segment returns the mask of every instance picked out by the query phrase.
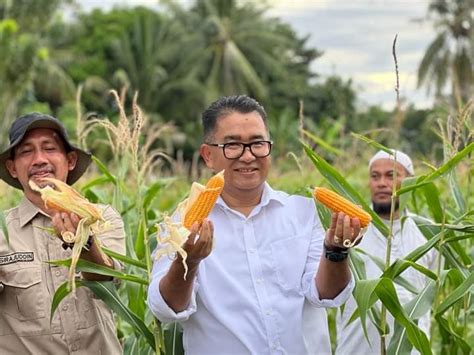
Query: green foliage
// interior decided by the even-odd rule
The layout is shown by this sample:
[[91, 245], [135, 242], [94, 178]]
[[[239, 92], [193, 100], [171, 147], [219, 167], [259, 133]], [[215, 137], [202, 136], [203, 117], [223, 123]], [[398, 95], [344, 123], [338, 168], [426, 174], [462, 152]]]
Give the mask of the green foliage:
[[[390, 265], [386, 264], [381, 279], [363, 280], [360, 275], [364, 275], [363, 265], [350, 262], [357, 281], [354, 296], [359, 307], [350, 319], [360, 317], [365, 332], [365, 321], [368, 315], [373, 324], [380, 326], [379, 330], [383, 335], [385, 326], [383, 308], [381, 322], [373, 315], [375, 302], [378, 298], [396, 320], [395, 332], [387, 352], [393, 354], [404, 353], [414, 347], [423, 353], [431, 353], [434, 345], [428, 346], [425, 335], [419, 330], [415, 323], [421, 314], [427, 311], [434, 300], [435, 307], [433, 313], [439, 330], [442, 353], [471, 353], [471, 345], [465, 340], [472, 325], [467, 319], [472, 312], [471, 290], [474, 282], [472, 275], [472, 230], [474, 226], [472, 204], [472, 198], [470, 204], [456, 203], [456, 206], [464, 206], [459, 210], [453, 210], [449, 205], [456, 201], [457, 197], [453, 194], [451, 199], [441, 199], [440, 192], [434, 183], [443, 178], [449, 179], [457, 169], [463, 169], [468, 162], [474, 148], [472, 141], [459, 151], [451, 151], [452, 155], [445, 163], [424, 175], [419, 176], [396, 192], [397, 197], [411, 192], [416, 199], [415, 190], [422, 190], [425, 200], [425, 212], [430, 214], [438, 224], [426, 219], [416, 219], [421, 230], [427, 239], [426, 244], [414, 250], [402, 260], [396, 260]], [[392, 282], [407, 268], [413, 268], [434, 280], [437, 284], [430, 283], [406, 305], [399, 304]], [[365, 203], [342, 175], [305, 144], [304, 149], [320, 173], [335, 190], [366, 208]], [[434, 247], [444, 258], [446, 271], [439, 269], [435, 272], [423, 268], [415, 262]], [[446, 283], [446, 273], [456, 275], [456, 281], [452, 286]], [[373, 222], [382, 233], [387, 235], [386, 227], [375, 218]], [[380, 150], [380, 144], [362, 136], [364, 141]], [[452, 182], [457, 190], [466, 189], [457, 180]], [[464, 320], [461, 326], [456, 322], [457, 316]], [[469, 183], [472, 170], [463, 181]], [[404, 287], [410, 289], [406, 284], [398, 282]]]
[[[343, 117], [349, 122], [354, 122], [356, 114], [355, 105], [356, 94], [352, 86], [352, 79], [345, 81], [337, 76], [331, 76], [325, 80], [323, 84], [316, 84], [309, 89], [305, 96], [305, 114], [317, 123], [327, 119], [337, 119]], [[351, 123], [347, 127], [351, 129]]]
[[471, 98], [474, 91], [474, 39], [474, 3], [470, 0], [432, 0], [428, 8], [438, 34], [427, 49], [418, 67], [418, 86], [425, 85], [429, 90], [434, 88], [437, 98], [441, 96], [447, 84], [450, 86], [449, 94], [452, 99], [453, 103], [464, 104]]

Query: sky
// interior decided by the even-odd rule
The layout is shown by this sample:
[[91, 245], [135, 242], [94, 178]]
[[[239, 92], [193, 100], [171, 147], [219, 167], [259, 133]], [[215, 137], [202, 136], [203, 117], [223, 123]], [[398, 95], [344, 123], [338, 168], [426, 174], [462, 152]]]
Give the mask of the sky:
[[[272, 5], [267, 16], [278, 17], [290, 24], [300, 36], [309, 36], [307, 45], [324, 52], [323, 56], [314, 61], [312, 67], [313, 71], [320, 75], [321, 80], [333, 74], [339, 75], [345, 79], [352, 79], [354, 88], [357, 93], [359, 109], [372, 105], [379, 105], [391, 110], [396, 104], [396, 94], [395, 89], [396, 81], [394, 60], [392, 54], [393, 38], [398, 35], [396, 50], [399, 70], [400, 96], [415, 104], [419, 108], [429, 107], [432, 103], [424, 88], [417, 89], [416, 82], [417, 67], [426, 49], [435, 36], [435, 32], [429, 21], [421, 21], [426, 18], [429, 0], [276, 0], [266, 2]], [[98, 7], [108, 9], [114, 6], [125, 6], [144, 5], [156, 8], [158, 0], [80, 0], [80, 4], [85, 11]], [[184, 5], [192, 0], [180, 0]]]

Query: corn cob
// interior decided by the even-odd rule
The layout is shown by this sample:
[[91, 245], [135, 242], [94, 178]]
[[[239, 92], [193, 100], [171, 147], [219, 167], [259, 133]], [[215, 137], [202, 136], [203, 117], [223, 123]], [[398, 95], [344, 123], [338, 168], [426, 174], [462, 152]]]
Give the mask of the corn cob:
[[208, 216], [217, 200], [223, 188], [224, 184], [224, 172], [222, 171], [210, 178], [206, 185], [204, 189], [186, 212], [183, 224], [189, 230], [195, 221], [199, 224], [201, 224], [204, 218]]
[[[96, 238], [95, 234], [104, 230], [107, 224], [103, 218], [101, 209], [91, 203], [70, 186], [62, 181], [51, 178], [45, 178], [41, 180], [49, 184], [41, 189], [32, 179], [29, 183], [31, 188], [35, 191], [39, 192], [46, 208], [57, 211], [76, 214], [80, 219], [75, 234], [68, 231], [61, 234], [62, 239], [66, 242], [70, 243], [74, 243], [71, 256], [71, 263], [69, 271], [68, 288], [73, 291], [75, 290], [75, 269], [83, 248], [86, 244], [91, 233], [95, 239], [94, 242], [99, 243], [98, 239]], [[99, 246], [99, 251], [104, 261], [108, 259]]]
[[342, 212], [351, 217], [352, 218], [357, 218], [360, 220], [361, 228], [365, 227], [371, 222], [372, 218], [368, 213], [353, 203], [334, 192], [328, 189], [320, 187], [316, 187], [313, 193], [315, 198], [320, 202], [330, 209], [335, 212]]

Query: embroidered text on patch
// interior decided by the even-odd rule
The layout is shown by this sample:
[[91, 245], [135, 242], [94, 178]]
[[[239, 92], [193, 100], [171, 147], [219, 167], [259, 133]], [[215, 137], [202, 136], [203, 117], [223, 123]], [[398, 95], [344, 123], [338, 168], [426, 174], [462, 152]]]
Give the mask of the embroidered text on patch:
[[0, 256], [0, 265], [5, 265], [18, 262], [30, 262], [34, 260], [34, 253], [32, 252], [18, 252], [12, 254]]

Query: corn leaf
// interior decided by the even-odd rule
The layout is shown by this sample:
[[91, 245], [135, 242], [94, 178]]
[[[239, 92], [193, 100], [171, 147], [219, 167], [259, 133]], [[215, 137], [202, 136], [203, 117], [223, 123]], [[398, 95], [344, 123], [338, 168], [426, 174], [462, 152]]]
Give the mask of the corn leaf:
[[453, 197], [459, 212], [463, 213], [465, 212], [467, 208], [466, 206], [466, 202], [460, 188], [457, 178], [456, 171], [452, 170], [448, 177], [448, 180], [451, 191], [451, 194]]
[[[53, 296], [52, 305], [51, 303], [50, 321], [52, 321], [53, 316], [57, 308], [61, 302], [71, 291], [72, 290], [68, 290], [68, 282], [66, 282], [61, 285], [58, 288]], [[79, 286], [80, 282], [76, 280], [76, 286], [80, 287]]]
[[167, 324], [163, 326], [165, 345], [165, 355], [184, 354], [184, 351], [182, 337], [183, 332], [182, 328], [179, 323], [173, 323]]
[[322, 224], [324, 229], [328, 229], [330, 225], [331, 221], [331, 216], [332, 214], [330, 210], [321, 203], [319, 201], [315, 200], [315, 202], [317, 206], [317, 211]]
[[168, 186], [171, 182], [175, 180], [174, 178], [167, 178], [169, 179], [162, 178], [164, 179], [160, 179], [151, 185], [146, 191], [143, 198], [143, 206], [144, 210], [147, 210], [153, 200], [156, 196], [164, 187]]
[[441, 316], [445, 311], [451, 307], [463, 297], [470, 291], [474, 283], [474, 273], [471, 273], [468, 278], [463, 281], [458, 287], [446, 297], [436, 310], [436, 316]]
[[[410, 199], [410, 195], [408, 194], [404, 194], [400, 196], [399, 197], [399, 210], [402, 211], [406, 210], [408, 203]], [[401, 188], [403, 188], [411, 186], [415, 184], [418, 178], [416, 177], [408, 177], [404, 179], [403, 178], [400, 189]], [[415, 206], [416, 204], [416, 199], [414, 198], [412, 193], [412, 202], [415, 202]]]
[[444, 220], [444, 213], [439, 198], [440, 194], [434, 183], [431, 182], [421, 187], [421, 190], [425, 198], [428, 207], [434, 219], [437, 223], [442, 223]]
[[423, 354], [431, 354], [431, 348], [427, 337], [409, 317], [399, 302], [397, 294], [392, 280], [382, 277], [381, 278], [372, 280], [363, 280], [357, 283], [353, 294], [357, 304], [358, 308], [351, 317], [349, 321], [350, 322], [357, 318], [357, 313], [361, 320], [361, 324], [366, 338], [368, 338], [366, 326], [366, 314], [378, 298], [392, 315], [398, 323], [406, 329], [407, 336], [411, 344]]
[[123, 353], [126, 354], [141, 354], [143, 350], [140, 346], [139, 339], [135, 336], [129, 336], [125, 338], [125, 339], [123, 347]]
[[452, 269], [442, 271], [440, 275], [440, 288], [447, 287], [447, 280], [456, 289], [436, 308], [435, 318], [439, 326], [440, 332], [444, 338], [451, 337], [455, 339], [455, 341], [460, 347], [464, 354], [471, 354], [471, 348], [464, 338], [462, 334], [458, 334], [456, 330], [456, 326], [451, 325], [447, 319], [443, 317], [443, 313], [447, 311], [449, 308], [454, 307], [457, 302], [465, 295], [468, 290], [472, 290], [472, 278], [474, 274], [471, 273], [469, 276], [465, 276], [459, 269], [454, 268]]
[[372, 279], [370, 280], [361, 280], [356, 283], [353, 293], [354, 298], [357, 304], [357, 309], [351, 316], [348, 322], [349, 324], [353, 321], [359, 316], [364, 334], [370, 345], [370, 340], [368, 336], [366, 322], [367, 313], [377, 300], [375, 290], [380, 280], [381, 279]]
[[430, 174], [419, 177], [416, 184], [401, 189], [396, 192], [397, 196], [399, 196], [403, 194], [418, 188], [431, 182], [442, 176], [450, 171], [457, 166], [457, 164], [461, 161], [474, 150], [474, 142], [468, 145], [462, 150], [456, 154], [444, 164]]
[[[364, 260], [362, 258], [359, 254], [360, 249], [353, 249], [349, 256], [349, 265], [352, 273], [356, 281], [356, 284], [361, 280], [367, 279]], [[377, 329], [381, 334], [380, 321], [380, 313], [379, 309], [373, 306], [368, 310], [368, 315], [371, 322]], [[348, 323], [350, 323], [359, 317], [359, 312], [357, 308], [354, 313]], [[344, 312], [345, 305], [340, 307], [342, 312]]]
[[[472, 263], [470, 258], [464, 249], [458, 243], [455, 248], [449, 243], [444, 243], [440, 250], [445, 259], [454, 266], [462, 271], [467, 276], [469, 272], [467, 268]], [[427, 224], [427, 220], [414, 215], [413, 218], [417, 224], [418, 227], [422, 233], [430, 242], [434, 239], [437, 241], [433, 245], [438, 243], [441, 239], [441, 238], [451, 240], [452, 237], [446, 237], [445, 235], [447, 232], [443, 229], [446, 225]], [[419, 249], [415, 249], [410, 255], [410, 259], [413, 252], [414, 253]], [[455, 240], [453, 243], [457, 243]], [[427, 252], [427, 249], [423, 254]]]
[[81, 190], [84, 191], [88, 190], [94, 187], [99, 186], [105, 185], [110, 182], [110, 178], [107, 176], [102, 175], [98, 177], [89, 181], [85, 184], [81, 186]]
[[301, 129], [302, 133], [325, 150], [338, 156], [342, 156], [343, 155], [343, 151], [334, 147], [326, 142], [325, 140], [320, 138], [308, 131], [304, 129]]
[[[104, 266], [96, 264], [92, 262], [80, 259], [79, 258], [76, 268], [77, 271], [92, 273], [109, 276], [120, 279], [145, 285], [149, 285], [147, 280], [134, 275], [127, 274]], [[48, 261], [48, 263], [53, 265], [69, 267], [71, 263], [71, 259], [66, 259], [62, 260], [58, 260]]]
[[[410, 319], [417, 320], [425, 314], [430, 311], [436, 292], [436, 283], [430, 280], [421, 292], [412, 300], [405, 305], [404, 306], [405, 311]], [[397, 323], [396, 322], [394, 332], [387, 350], [388, 355], [409, 354], [413, 346], [408, 340], [406, 334], [406, 329]]]
[[390, 154], [394, 153], [388, 148], [374, 140], [371, 139], [367, 137], [357, 133], [351, 132], [351, 135], [367, 143], [377, 149], [382, 150], [389, 154]]
[[126, 264], [136, 266], [142, 269], [147, 270], [147, 267], [145, 263], [140, 261], [115, 252], [112, 250], [102, 247], [102, 249], [106, 255], [107, 255], [113, 258]]
[[346, 197], [353, 202], [360, 205], [367, 212], [372, 216], [372, 222], [376, 227], [384, 236], [388, 236], [388, 228], [381, 220], [379, 216], [375, 213], [359, 194], [347, 181], [342, 175], [320, 156], [313, 151], [310, 147], [303, 143], [302, 144], [305, 152], [318, 170], [335, 190]]
[[[145, 338], [152, 348], [154, 349], [154, 337], [140, 318], [123, 304], [118, 295], [112, 282], [99, 282], [76, 280], [76, 287], [87, 286], [100, 298], [122, 319], [128, 323]], [[51, 320], [60, 303], [71, 291], [68, 290], [68, 283], [66, 282], [59, 286], [54, 295], [52, 300], [50, 318]]]
[[113, 183], [115, 186], [117, 183], [117, 179], [107, 168], [104, 163], [101, 162], [96, 156], [92, 155], [92, 159], [97, 166], [100, 171], [107, 177], [109, 181]]
[[145, 225], [146, 221], [144, 217], [143, 217], [139, 219], [138, 225], [138, 229], [136, 234], [135, 243], [134, 247], [135, 253], [138, 259], [143, 259], [145, 255], [145, 242], [144, 240], [146, 231], [146, 227]]
[[145, 290], [144, 291], [145, 286], [140, 284], [134, 283], [130, 283], [126, 288], [128, 299], [128, 307], [142, 319], [145, 319], [145, 312], [146, 308], [144, 300], [146, 299]]
[[411, 344], [423, 354], [432, 354], [429, 342], [427, 337], [409, 317], [399, 302], [397, 294], [394, 286], [392, 280], [382, 277], [379, 281], [375, 290], [379, 298], [398, 323], [402, 325], [406, 330], [406, 334]]
[[83, 281], [79, 283], [88, 287], [100, 298], [122, 319], [128, 323], [139, 333], [144, 337], [149, 345], [155, 350], [155, 340], [153, 334], [139, 317], [127, 307], [123, 303], [118, 294], [114, 284], [111, 282], [103, 282]]
[[[461, 348], [463, 352], [463, 354], [467, 355], [472, 354], [471, 349], [472, 351], [471, 346], [467, 343], [463, 336], [457, 333], [445, 318], [439, 315], [436, 315], [435, 318], [440, 328], [441, 333], [445, 332], [454, 338], [456, 342]], [[456, 351], [453, 353], [457, 353]]]
[[[419, 294], [419, 290], [414, 287], [410, 282], [405, 279], [400, 275], [398, 275], [393, 279], [395, 282], [411, 292], [415, 294]], [[370, 254], [360, 249], [357, 248], [353, 250], [357, 250], [360, 253], [365, 255], [372, 260], [372, 261], [381, 271], [382, 273], [385, 269], [385, 262], [380, 258], [376, 256]]]

